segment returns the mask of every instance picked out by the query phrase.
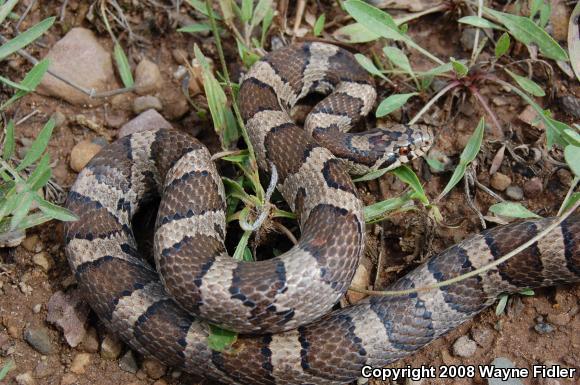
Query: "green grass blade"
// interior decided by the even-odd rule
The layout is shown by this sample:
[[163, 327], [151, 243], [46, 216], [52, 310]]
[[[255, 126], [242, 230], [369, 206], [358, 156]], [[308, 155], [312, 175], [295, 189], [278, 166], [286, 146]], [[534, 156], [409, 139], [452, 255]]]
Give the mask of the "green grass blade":
[[34, 193], [27, 191], [19, 194], [19, 198], [18, 202], [16, 206], [12, 212], [12, 217], [10, 221], [10, 231], [17, 229], [21, 221], [26, 215], [29, 211], [32, 204], [33, 200]]
[[395, 175], [402, 181], [407, 184], [412, 188], [414, 192], [413, 197], [417, 199], [424, 204], [427, 205], [430, 203], [427, 197], [419, 179], [412, 169], [406, 165], [403, 165], [391, 171]]
[[500, 37], [497, 42], [495, 48], [495, 55], [496, 59], [498, 59], [505, 54], [509, 50], [510, 44], [510, 38], [508, 33], [504, 32]]
[[214, 325], [209, 324], [210, 332], [207, 340], [209, 348], [214, 351], [221, 352], [227, 351], [237, 340], [237, 333], [226, 330]]
[[7, 17], [18, 2], [20, 0], [8, 0], [7, 2], [3, 4], [0, 8], [0, 25], [2, 25], [2, 23], [5, 19]]
[[476, 16], [466, 16], [459, 19], [458, 22], [461, 23], [467, 24], [475, 27], [482, 28], [488, 28], [495, 29], [504, 30], [502, 27], [486, 19]]
[[[36, 64], [26, 75], [19, 84], [31, 90], [35, 90], [40, 83], [47, 71], [49, 66], [49, 59], [44, 59]], [[20, 98], [24, 96], [29, 93], [28, 91], [18, 90], [12, 97], [0, 106], [0, 112]]]
[[128, 88], [134, 86], [134, 81], [128, 59], [124, 51], [119, 42], [115, 42], [114, 49], [114, 56], [118, 71], [123, 82], [124, 86]]
[[414, 193], [408, 192], [400, 197], [396, 197], [381, 201], [368, 206], [364, 206], [364, 216], [366, 224], [373, 223], [385, 217], [387, 213], [398, 209], [402, 207], [406, 204], [412, 200], [411, 195]]
[[368, 72], [373, 75], [386, 79], [385, 75], [378, 69], [372, 61], [372, 60], [365, 56], [358, 53], [354, 55], [357, 62]]
[[315, 36], [319, 36], [322, 32], [324, 28], [326, 18], [325, 14], [321, 14], [317, 19], [314, 25], [313, 29], [313, 33]]
[[566, 146], [564, 150], [565, 159], [567, 163], [576, 176], [580, 178], [580, 147], [571, 144]]
[[541, 87], [536, 83], [529, 78], [518, 75], [511, 71], [506, 68], [505, 70], [518, 84], [522, 88], [529, 93], [534, 96], [541, 97], [545, 96], [545, 93]]
[[29, 88], [22, 85], [23, 84], [16, 83], [4, 77], [0, 76], [0, 82], [1, 82], [13, 88], [26, 92], [30, 92], [33, 91]]
[[14, 126], [14, 121], [10, 120], [7, 125], [5, 131], [5, 136], [3, 146], [3, 152], [2, 157], [6, 162], [11, 158], [14, 152], [15, 146]]
[[266, 16], [272, 9], [272, 6], [273, 0], [259, 0], [259, 1], [254, 10], [252, 18], [251, 25], [253, 27], [259, 24]]
[[30, 28], [9, 41], [0, 47], [0, 60], [3, 59], [9, 55], [26, 46], [38, 38], [52, 26], [56, 18], [54, 17], [49, 17]]
[[195, 23], [197, 24], [193, 24], [177, 29], [178, 32], [193, 33], [206, 32], [211, 31], [211, 26], [207, 24], [203, 23]]
[[408, 58], [402, 50], [396, 47], [388, 46], [383, 47], [383, 51], [389, 60], [397, 67], [401, 69], [407, 73], [412, 75], [413, 71]]
[[43, 213], [52, 218], [62, 221], [74, 221], [79, 220], [77, 216], [67, 209], [58, 206], [43, 199], [36, 195], [35, 200], [39, 204], [39, 208]]
[[50, 139], [53, 130], [55, 125], [55, 121], [52, 117], [45, 125], [33, 143], [22, 161], [15, 170], [17, 171], [21, 171], [33, 163], [42, 155], [46, 148]]
[[341, 27], [333, 32], [333, 36], [338, 40], [344, 42], [353, 44], [356, 43], [364, 43], [374, 41], [380, 38], [380, 35], [367, 29], [365, 26], [359, 23], [353, 23], [348, 25]]

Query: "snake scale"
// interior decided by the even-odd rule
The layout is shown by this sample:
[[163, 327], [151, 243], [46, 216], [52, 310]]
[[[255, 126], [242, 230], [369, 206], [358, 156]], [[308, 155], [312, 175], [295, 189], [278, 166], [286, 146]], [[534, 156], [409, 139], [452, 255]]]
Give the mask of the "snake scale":
[[[66, 224], [66, 255], [86, 298], [105, 325], [137, 351], [184, 370], [231, 384], [346, 384], [360, 376], [363, 365], [381, 367], [410, 354], [469, 319], [494, 302], [497, 294], [542, 286], [580, 281], [580, 215], [572, 216], [522, 253], [484, 274], [436, 290], [392, 297], [369, 297], [356, 305], [329, 312], [347, 289], [363, 250], [365, 231], [363, 207], [349, 174], [385, 167], [393, 167], [423, 154], [431, 144], [431, 133], [425, 126], [398, 126], [396, 131], [380, 129], [350, 134], [347, 130], [372, 109], [376, 96], [372, 81], [348, 51], [324, 43], [302, 43], [274, 51], [255, 64], [245, 76], [239, 91], [240, 108], [261, 169], [267, 171], [274, 165], [279, 175], [278, 189], [297, 216], [302, 234], [297, 244], [281, 256], [257, 262], [240, 262], [228, 257], [224, 243], [226, 225], [224, 188], [207, 149], [193, 137], [171, 129], [148, 130], [123, 137], [99, 152], [79, 175], [68, 196], [67, 205], [81, 219]], [[477, 269], [530, 239], [555, 219], [541, 219], [498, 227], [465, 240], [430, 259], [388, 288], [394, 290], [425, 286]], [[130, 221], [144, 203], [161, 194], [162, 198], [157, 216], [154, 251], [156, 270], [140, 258]], [[208, 348], [208, 326], [200, 319], [242, 333], [231, 349], [223, 353]], [[289, 112], [298, 100], [312, 92], [331, 94], [314, 106], [302, 129], [291, 120]]]

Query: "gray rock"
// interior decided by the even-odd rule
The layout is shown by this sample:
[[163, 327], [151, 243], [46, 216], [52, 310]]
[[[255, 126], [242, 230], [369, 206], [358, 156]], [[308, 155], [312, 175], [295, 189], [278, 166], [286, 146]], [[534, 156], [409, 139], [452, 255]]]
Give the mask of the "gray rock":
[[470, 357], [474, 355], [477, 348], [477, 344], [467, 336], [462, 336], [457, 339], [453, 345], [453, 352], [455, 356], [466, 358]]
[[515, 201], [519, 201], [523, 199], [524, 195], [523, 190], [519, 186], [511, 185], [506, 190], [506, 195], [511, 199]]
[[119, 137], [123, 137], [134, 133], [144, 131], [149, 129], [162, 128], [172, 128], [171, 124], [166, 120], [163, 116], [153, 109], [151, 109], [142, 113], [133, 119], [122, 126], [119, 132]]
[[[46, 57], [50, 60], [50, 70], [84, 88], [102, 91], [117, 88], [111, 57], [110, 53], [101, 46], [91, 30], [83, 28], [73, 28], [60, 40], [52, 47]], [[38, 89], [40, 93], [61, 98], [73, 104], [86, 104], [99, 105], [103, 103], [105, 99], [93, 99], [47, 73], [44, 77]]]
[[48, 272], [54, 265], [54, 261], [50, 255], [47, 252], [43, 251], [36, 254], [32, 257], [33, 262], [38, 266], [42, 268], [43, 271]]
[[85, 325], [89, 312], [89, 307], [81, 298], [79, 290], [72, 290], [69, 295], [59, 291], [52, 295], [47, 305], [48, 314], [47, 315], [47, 321], [53, 324], [63, 332], [66, 341], [72, 347], [76, 347], [83, 339], [86, 333]]
[[491, 345], [493, 341], [494, 337], [493, 332], [489, 329], [482, 327], [474, 327], [471, 331], [471, 335], [474, 341], [481, 347], [487, 350]]
[[534, 327], [535, 330], [540, 334], [548, 334], [554, 331], [554, 327], [548, 323], [540, 322], [538, 322]]
[[[474, 49], [473, 48], [475, 37], [476, 29], [474, 28], [465, 28], [462, 32], [460, 39], [460, 42], [462, 46], [466, 51], [470, 51]], [[480, 39], [482, 34], [480, 30]]]
[[[488, 385], [523, 385], [522, 380], [515, 378], [509, 378], [505, 381], [499, 378], [488, 378]], [[516, 368], [515, 364], [508, 359], [503, 357], [498, 357], [492, 361], [490, 365], [492, 365], [498, 368]]]
[[147, 110], [152, 109], [159, 111], [161, 111], [163, 107], [161, 101], [157, 97], [146, 95], [148, 96], [141, 96], [136, 98], [133, 103], [133, 111], [138, 114]]
[[44, 378], [54, 374], [55, 370], [55, 367], [45, 360], [40, 360], [36, 366], [35, 365], [34, 371], [33, 373], [35, 378]]
[[565, 96], [560, 98], [560, 99], [564, 112], [573, 117], [580, 120], [580, 98], [575, 97], [571, 95]]
[[17, 384], [20, 385], [34, 385], [35, 381], [31, 373], [29, 372], [25, 372], [25, 373], [18, 375], [15, 379]]
[[54, 352], [54, 347], [51, 342], [48, 329], [45, 327], [28, 327], [24, 332], [24, 338], [27, 343], [31, 345], [34, 349], [42, 354], [46, 355], [50, 354]]
[[90, 353], [94, 353], [98, 352], [99, 347], [99, 343], [96, 328], [90, 327], [87, 331], [80, 345], [81, 349], [86, 352]]
[[119, 366], [121, 370], [134, 374], [137, 373], [138, 367], [137, 362], [133, 353], [132, 350], [128, 350], [119, 361]]
[[161, 74], [158, 65], [146, 59], [143, 59], [137, 66], [135, 70], [135, 89], [136, 93], [140, 95], [144, 95], [153, 93], [161, 88], [162, 82]]

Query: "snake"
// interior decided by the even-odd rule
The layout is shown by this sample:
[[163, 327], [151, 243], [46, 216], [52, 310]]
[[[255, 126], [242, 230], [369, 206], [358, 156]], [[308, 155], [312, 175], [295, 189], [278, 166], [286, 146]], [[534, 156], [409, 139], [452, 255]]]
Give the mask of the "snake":
[[[387, 290], [407, 290], [431, 285], [482, 268], [551, 226], [552, 230], [515, 256], [481, 274], [435, 289], [391, 296], [371, 296], [351, 306], [334, 309], [348, 288], [365, 247], [364, 208], [350, 175], [384, 168], [391, 169], [425, 154], [434, 138], [429, 125], [399, 125], [349, 133], [372, 109], [377, 96], [372, 79], [348, 50], [322, 42], [295, 43], [265, 55], [242, 76], [238, 99], [241, 115], [260, 170], [278, 175], [277, 189], [296, 216], [301, 235], [296, 244], [283, 254], [248, 263], [229, 257], [224, 241], [226, 230], [226, 191], [208, 149], [195, 138], [175, 129], [150, 129], [124, 136], [102, 149], [79, 174], [68, 195], [66, 205], [80, 219], [65, 224], [65, 253], [84, 297], [106, 327], [141, 354], [154, 357], [165, 364], [227, 384], [347, 384], [360, 377], [363, 366], [382, 368], [420, 349], [492, 305], [499, 294], [517, 292], [527, 288], [574, 283], [580, 280], [580, 215], [574, 214], [556, 224], [557, 218], [532, 219], [500, 226], [470, 237], [431, 258], [389, 286]], [[134, 235], [135, 214], [159, 197], [153, 249], [155, 267], [143, 258]], [[292, 107], [312, 93], [326, 95], [312, 109], [301, 128], [292, 118]], [[233, 344], [222, 350], [211, 344], [212, 325], [239, 333]]]

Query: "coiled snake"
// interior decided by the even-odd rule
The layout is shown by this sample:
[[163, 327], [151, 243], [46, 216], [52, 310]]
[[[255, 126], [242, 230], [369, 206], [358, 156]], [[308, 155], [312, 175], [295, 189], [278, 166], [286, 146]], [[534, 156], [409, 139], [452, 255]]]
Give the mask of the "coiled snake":
[[[392, 167], [422, 154], [430, 146], [431, 134], [424, 126], [400, 127], [394, 132], [379, 129], [351, 134], [345, 132], [374, 106], [375, 90], [367, 74], [345, 50], [323, 43], [303, 43], [272, 52], [254, 65], [244, 79], [239, 94], [241, 109], [261, 170], [275, 165], [279, 175], [278, 188], [298, 218], [302, 235], [297, 245], [283, 255], [260, 262], [238, 262], [227, 256], [223, 241], [225, 230], [225, 192], [207, 149], [195, 139], [174, 130], [150, 130], [123, 137], [101, 151], [78, 176], [66, 204], [81, 220], [66, 224], [66, 248], [68, 260], [89, 303], [109, 329], [121, 336], [133, 349], [174, 366], [227, 383], [256, 384], [345, 384], [360, 376], [362, 365], [383, 366], [410, 354], [464, 322], [495, 301], [499, 293], [580, 280], [580, 217], [570, 217], [538, 242], [498, 268], [441, 289], [395, 297], [371, 297], [355, 305], [326, 314], [347, 289], [363, 249], [365, 228], [362, 205], [347, 171], [360, 172], [379, 167]], [[477, 269], [520, 245], [554, 221], [545, 219], [499, 227], [468, 239], [435, 256], [391, 286], [393, 290], [425, 286]], [[159, 194], [163, 196], [157, 216], [154, 253], [159, 274], [140, 258], [130, 224], [134, 214], [144, 202]], [[243, 333], [229, 351], [219, 352], [208, 349], [208, 327], [197, 318]], [[310, 92], [333, 93], [316, 105], [306, 120], [304, 129], [297, 127], [287, 113], [296, 102]]]

